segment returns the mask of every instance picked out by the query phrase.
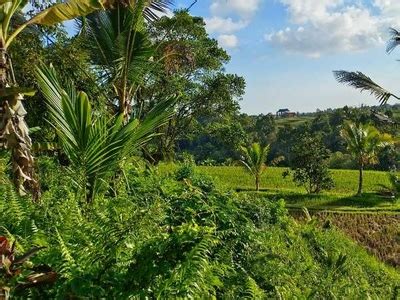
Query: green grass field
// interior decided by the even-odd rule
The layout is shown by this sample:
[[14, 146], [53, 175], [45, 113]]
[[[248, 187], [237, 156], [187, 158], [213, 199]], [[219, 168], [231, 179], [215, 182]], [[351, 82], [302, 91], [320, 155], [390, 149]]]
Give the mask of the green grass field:
[[283, 127], [289, 125], [295, 127], [305, 123], [306, 122], [311, 120], [315, 118], [314, 117], [306, 116], [295, 116], [297, 117], [287, 118], [277, 118], [275, 121], [277, 126], [279, 127]]
[[[376, 171], [366, 171], [364, 178], [364, 195], [361, 197], [354, 196], [358, 185], [358, 170], [331, 170], [335, 184], [335, 186], [331, 191], [327, 191], [317, 195], [311, 195], [307, 194], [304, 188], [295, 185], [290, 177], [283, 179], [282, 174], [286, 168], [271, 167], [267, 169], [262, 178], [260, 196], [266, 196], [270, 198], [281, 198], [285, 199], [288, 208], [296, 208], [306, 207], [310, 209], [325, 209], [342, 211], [346, 210], [369, 211], [400, 211], [400, 202], [387, 199], [377, 195], [377, 191], [381, 188], [380, 185], [389, 185], [387, 173]], [[242, 167], [204, 167], [202, 166], [195, 169], [200, 173], [208, 175], [214, 178], [219, 186], [236, 190], [245, 193], [256, 193], [254, 190], [254, 180]]]

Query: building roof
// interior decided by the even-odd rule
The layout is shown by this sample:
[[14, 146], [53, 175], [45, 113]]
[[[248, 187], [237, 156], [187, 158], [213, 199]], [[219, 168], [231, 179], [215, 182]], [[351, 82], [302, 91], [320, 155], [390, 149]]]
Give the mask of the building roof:
[[279, 109], [278, 112], [289, 112], [289, 109], [285, 108], [286, 109]]

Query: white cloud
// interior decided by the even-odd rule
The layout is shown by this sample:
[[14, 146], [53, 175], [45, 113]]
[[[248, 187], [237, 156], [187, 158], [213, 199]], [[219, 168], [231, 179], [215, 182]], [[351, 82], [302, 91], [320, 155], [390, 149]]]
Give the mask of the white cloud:
[[215, 17], [213, 17], [209, 19], [205, 19], [207, 31], [210, 33], [216, 33], [214, 32], [225, 33], [232, 33], [244, 28], [248, 25], [248, 22], [241, 20], [237, 21], [233, 21], [232, 18], [224, 18], [213, 16]]
[[225, 48], [235, 48], [238, 46], [239, 42], [239, 41], [236, 35], [230, 34], [223, 34], [219, 36], [218, 37], [218, 41], [220, 45], [221, 46]]
[[383, 13], [384, 14], [388, 16], [398, 16], [400, 12], [400, 1], [396, 0], [375, 0], [374, 3], [375, 6], [380, 9]]
[[234, 48], [238, 46], [239, 40], [237, 36], [232, 34], [248, 26], [252, 18], [258, 9], [262, 0], [211, 0], [210, 11], [211, 17], [205, 19], [207, 31], [212, 34], [214, 33], [219, 34], [218, 39], [221, 46], [227, 48]]
[[257, 10], [261, 1], [259, 0], [213, 0], [213, 1], [210, 7], [211, 13], [214, 15], [222, 16], [226, 16], [230, 14], [235, 14], [244, 19], [249, 19]]
[[[290, 20], [293, 25], [287, 28], [266, 34], [265, 38], [271, 45], [285, 49], [287, 52], [303, 54], [312, 57], [320, 57], [320, 55], [344, 52], [355, 52], [364, 50], [374, 47], [383, 43], [385, 39], [383, 38], [388, 27], [396, 25], [393, 20], [386, 11], [390, 11], [391, 5], [391, 0], [375, 0], [374, 4], [381, 12], [377, 15], [372, 13], [371, 8], [361, 4], [349, 4], [349, 1], [343, 0], [280, 0], [287, 8]], [[398, 0], [396, 0], [396, 5], [400, 7]]]

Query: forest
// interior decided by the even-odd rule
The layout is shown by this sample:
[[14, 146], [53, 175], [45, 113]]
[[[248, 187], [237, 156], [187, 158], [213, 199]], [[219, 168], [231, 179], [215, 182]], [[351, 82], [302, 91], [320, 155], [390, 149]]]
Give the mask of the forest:
[[[0, 0], [0, 211], [0, 300], [7, 299], [400, 299], [400, 147], [400, 104], [387, 102], [396, 97], [360, 72], [335, 71], [331, 79], [372, 94], [378, 100], [376, 106], [344, 107], [283, 117], [267, 112], [257, 115], [244, 114], [240, 105], [246, 90], [245, 77], [225, 71], [231, 55], [207, 32], [204, 18], [191, 14], [191, 6], [179, 9], [168, 0], [86, 0], [48, 1]], [[393, 51], [400, 42], [400, 33], [392, 29], [388, 51]]]

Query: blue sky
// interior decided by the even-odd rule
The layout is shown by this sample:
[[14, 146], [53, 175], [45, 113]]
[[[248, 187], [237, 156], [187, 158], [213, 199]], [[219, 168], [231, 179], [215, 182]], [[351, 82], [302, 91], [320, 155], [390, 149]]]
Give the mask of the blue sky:
[[[362, 71], [389, 89], [396, 91], [400, 70], [400, 63], [395, 60], [400, 58], [400, 49], [390, 55], [385, 54], [385, 44], [389, 27], [400, 27], [400, 0], [200, 0], [192, 7], [191, 14], [204, 17], [210, 35], [218, 40], [221, 46], [225, 48], [231, 56], [231, 62], [226, 66], [227, 72], [233, 72], [245, 77], [247, 84], [246, 93], [241, 104], [243, 112], [254, 114], [273, 112], [280, 108], [288, 108], [294, 111], [305, 112], [348, 105], [357, 106], [364, 104], [373, 105], [377, 103], [375, 99], [367, 94], [362, 94], [350, 88], [338, 85], [332, 75], [332, 70], [344, 69]], [[192, 2], [187, 0], [177, 1], [176, 7], [187, 7]]]

